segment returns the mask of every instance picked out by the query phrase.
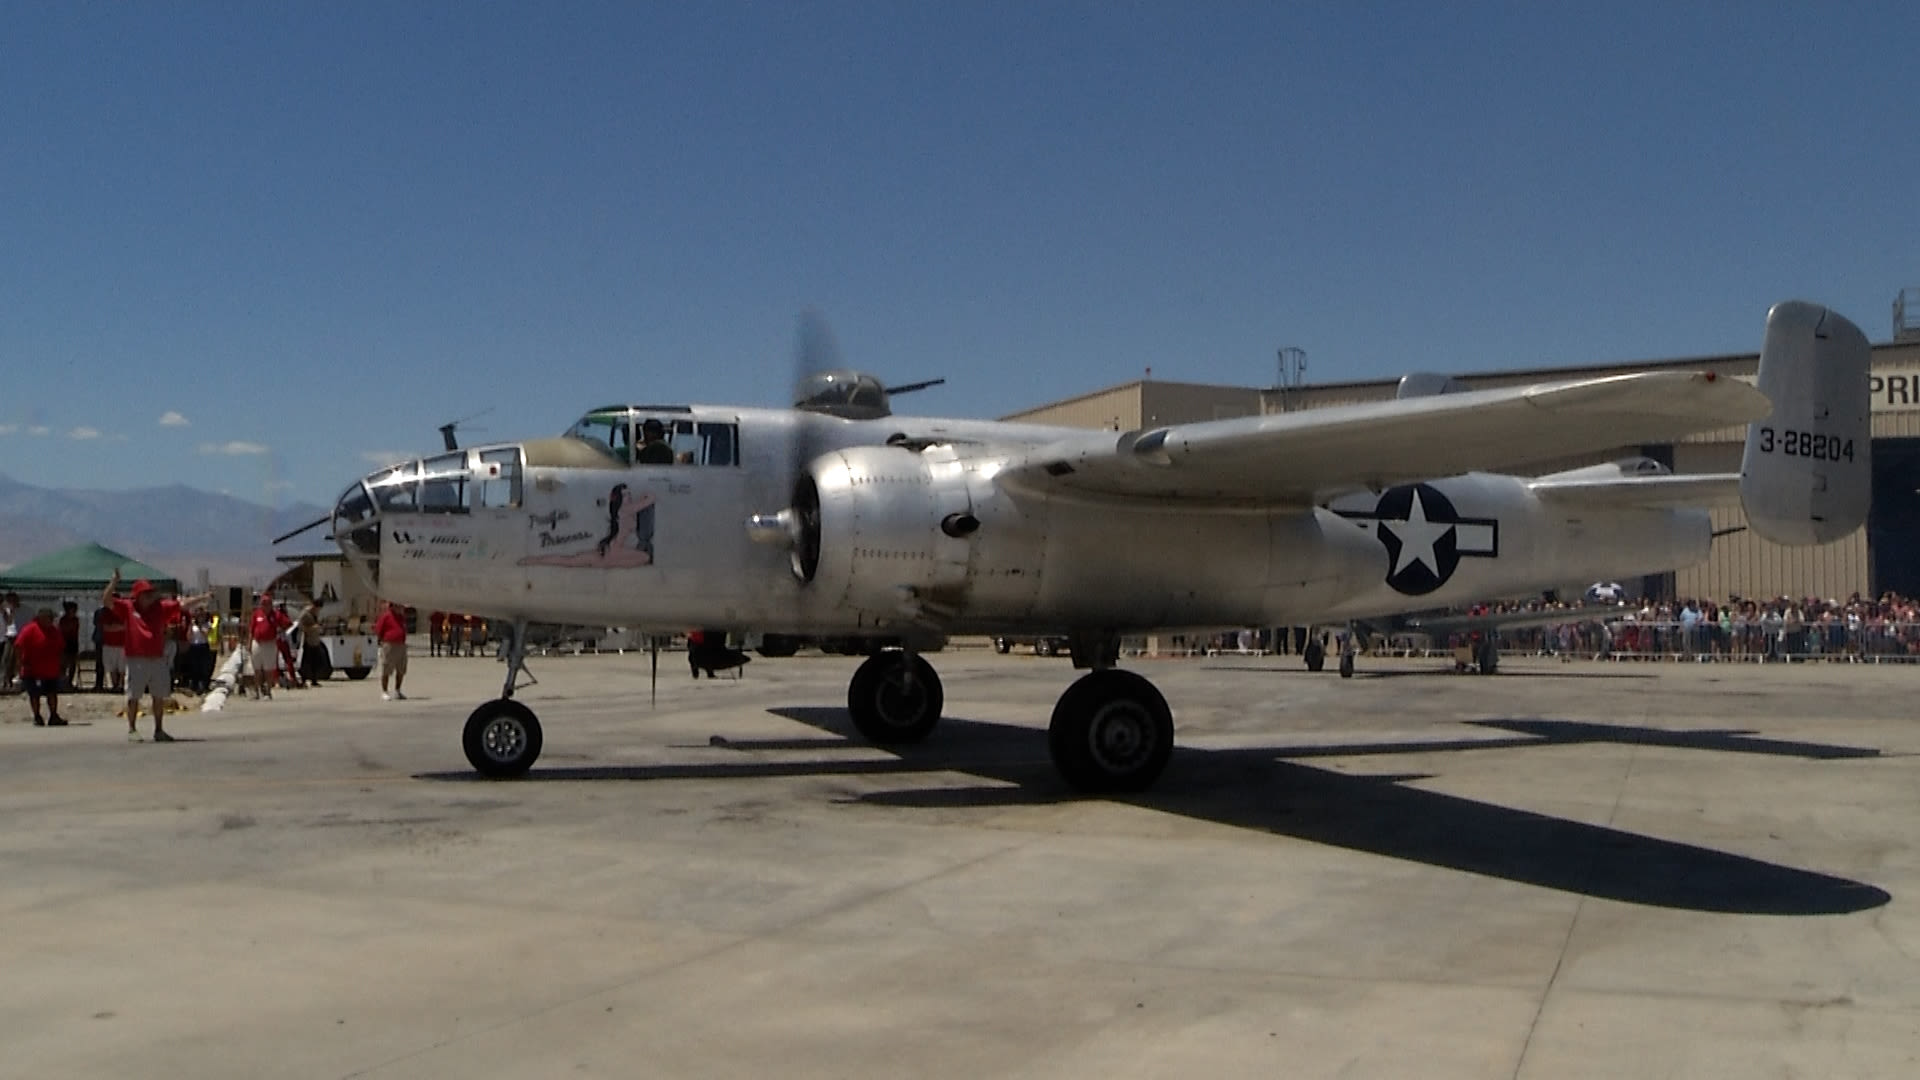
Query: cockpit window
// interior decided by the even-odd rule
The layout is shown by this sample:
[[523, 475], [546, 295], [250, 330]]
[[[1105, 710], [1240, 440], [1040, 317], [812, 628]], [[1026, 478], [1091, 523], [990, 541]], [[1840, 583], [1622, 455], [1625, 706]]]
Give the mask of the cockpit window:
[[431, 513], [467, 513], [471, 505], [467, 502], [469, 474], [466, 461], [466, 453], [462, 451], [427, 459], [422, 466], [421, 510]]
[[738, 426], [730, 422], [697, 421], [684, 416], [690, 410], [684, 406], [636, 406], [595, 410], [587, 414], [567, 431], [565, 435], [602, 449], [626, 464], [735, 466], [739, 464]]
[[631, 422], [628, 410], [605, 410], [586, 414], [565, 433], [567, 437], [578, 439], [605, 450], [625, 462], [632, 462]]
[[410, 511], [416, 508], [418, 496], [417, 491], [418, 463], [410, 462], [389, 469], [368, 479], [366, 483], [379, 509], [383, 512], [395, 510]]
[[479, 451], [479, 467], [476, 478], [479, 505], [486, 508], [516, 508], [521, 505], [522, 488], [521, 451], [518, 447]]

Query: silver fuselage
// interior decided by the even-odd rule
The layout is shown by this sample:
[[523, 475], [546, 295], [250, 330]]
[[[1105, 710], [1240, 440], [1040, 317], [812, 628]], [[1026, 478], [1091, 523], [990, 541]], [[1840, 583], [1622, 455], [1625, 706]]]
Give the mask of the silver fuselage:
[[[416, 606], [513, 619], [631, 627], [656, 632], [703, 628], [795, 634], [1008, 633], [1300, 624], [1428, 609], [1688, 566], [1705, 558], [1711, 533], [1701, 510], [1611, 509], [1602, 514], [1566, 510], [1533, 496], [1519, 477], [1472, 473], [1378, 494], [1363, 491], [1313, 507], [1223, 506], [1202, 502], [1071, 498], [1018, 490], [996, 482], [998, 471], [1029, 448], [1072, 434], [1060, 428], [898, 416], [855, 422], [793, 411], [692, 406], [674, 414], [691, 431], [721, 432], [733, 445], [702, 464], [630, 464], [613, 454], [560, 439], [480, 447], [370, 477], [344, 494], [333, 526], [341, 547], [382, 596]], [[821, 523], [818, 571], [803, 583], [786, 548], [752, 539], [746, 519], [786, 508], [801, 466], [819, 482]], [[974, 524], [961, 536], [942, 528], [960, 514]], [[517, 454], [519, 476], [501, 476]]]

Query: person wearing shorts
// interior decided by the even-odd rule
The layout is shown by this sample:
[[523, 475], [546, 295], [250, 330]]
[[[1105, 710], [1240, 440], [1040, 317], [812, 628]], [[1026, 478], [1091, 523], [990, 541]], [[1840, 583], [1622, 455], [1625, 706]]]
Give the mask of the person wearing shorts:
[[[406, 700], [402, 687], [407, 667], [407, 650], [405, 608], [396, 601], [389, 601], [386, 608], [376, 621], [375, 634], [379, 644], [381, 664], [382, 700]], [[392, 692], [387, 691], [391, 676]]]
[[[29, 699], [34, 726], [66, 726], [68, 722], [59, 715], [58, 707], [62, 676], [64, 643], [51, 608], [41, 608], [30, 622], [17, 633], [14, 644], [22, 687]], [[48, 701], [48, 715], [43, 718], [41, 710], [42, 697]]]
[[292, 623], [285, 614], [276, 610], [267, 594], [263, 592], [256, 596], [255, 606], [249, 624], [249, 652], [247, 665], [250, 672], [255, 696], [270, 699], [279, 670], [279, 634]]
[[102, 595], [102, 605], [112, 608], [125, 624], [126, 685], [128, 733], [130, 741], [138, 741], [139, 698], [144, 694], [150, 699], [153, 715], [153, 742], [174, 742], [164, 728], [166, 702], [171, 689], [171, 674], [167, 658], [167, 645], [172, 624], [186, 612], [206, 603], [211, 593], [181, 601], [160, 597], [156, 588], [145, 579], [136, 581], [131, 590], [132, 600], [121, 600], [116, 595], [121, 578], [117, 568]]

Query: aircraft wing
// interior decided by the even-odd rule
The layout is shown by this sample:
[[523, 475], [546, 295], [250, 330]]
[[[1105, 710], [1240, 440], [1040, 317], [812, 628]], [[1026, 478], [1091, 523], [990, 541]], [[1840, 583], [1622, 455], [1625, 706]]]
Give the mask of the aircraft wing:
[[1750, 422], [1770, 414], [1770, 402], [1753, 386], [1709, 373], [1651, 372], [1152, 428], [1129, 433], [1089, 432], [1021, 451], [1000, 472], [1001, 483], [1037, 494], [1308, 506], [1338, 492], [1476, 471], [1509, 471], [1529, 463], [1645, 442], [1667, 442], [1692, 433]]

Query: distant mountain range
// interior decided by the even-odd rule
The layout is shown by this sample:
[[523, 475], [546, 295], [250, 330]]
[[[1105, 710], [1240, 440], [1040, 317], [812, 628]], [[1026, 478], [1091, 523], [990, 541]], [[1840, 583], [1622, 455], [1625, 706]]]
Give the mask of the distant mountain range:
[[93, 541], [153, 565], [191, 585], [200, 569], [207, 569], [215, 582], [229, 584], [261, 583], [280, 571], [279, 556], [331, 550], [324, 525], [277, 549], [270, 540], [327, 513], [326, 508], [304, 502], [276, 510], [249, 501], [179, 485], [123, 491], [41, 488], [0, 475], [0, 567], [13, 565], [79, 543]]

